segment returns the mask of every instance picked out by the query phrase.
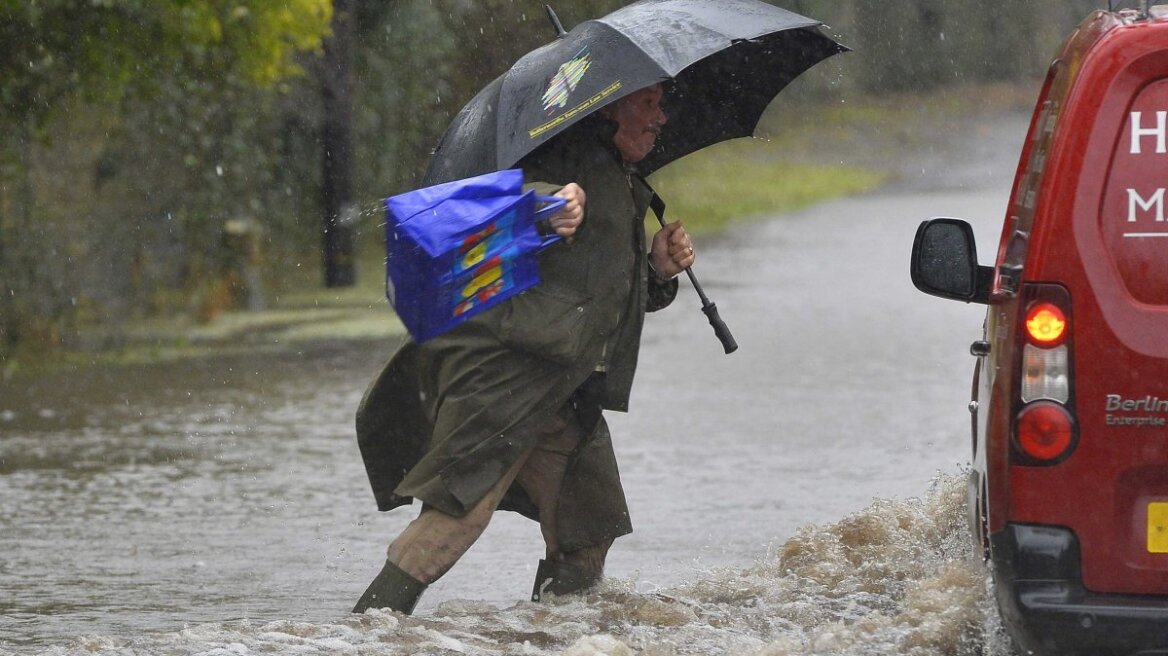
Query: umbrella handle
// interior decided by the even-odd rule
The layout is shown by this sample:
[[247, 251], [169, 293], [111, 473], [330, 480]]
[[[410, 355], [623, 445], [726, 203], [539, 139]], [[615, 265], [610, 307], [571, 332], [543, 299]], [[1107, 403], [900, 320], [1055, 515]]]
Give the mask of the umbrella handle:
[[[703, 303], [702, 311], [707, 317], [709, 322], [722, 345], [726, 354], [730, 354], [737, 350], [738, 346], [728, 327], [722, 319], [719, 314], [715, 303], [710, 302], [708, 303]], [[696, 286], [692, 272], [687, 269], [691, 279]]]
[[[738, 346], [728, 327], [719, 315], [716, 305], [707, 297], [691, 267], [686, 267], [685, 272], [698, 295], [702, 303], [702, 311], [706, 316], [716, 335], [723, 346], [725, 354], [730, 354], [737, 350]], [[666, 224], [664, 218], [664, 202], [655, 193], [650, 204], [661, 226], [665, 228]]]
[[[737, 350], [738, 346], [726, 323], [721, 319], [715, 303], [706, 296], [691, 267], [687, 267], [685, 271], [696, 292], [697, 292], [702, 303], [702, 311], [706, 316], [716, 335], [723, 346], [725, 354], [730, 354]], [[664, 227], [664, 220], [660, 221]]]

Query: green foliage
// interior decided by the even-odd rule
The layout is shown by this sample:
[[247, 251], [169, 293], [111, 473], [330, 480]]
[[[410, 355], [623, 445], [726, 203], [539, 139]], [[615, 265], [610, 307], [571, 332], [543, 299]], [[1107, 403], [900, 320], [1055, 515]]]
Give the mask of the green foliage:
[[76, 342], [78, 321], [110, 322], [144, 311], [175, 310], [174, 302], [217, 267], [223, 221], [260, 214], [288, 217], [301, 202], [299, 168], [286, 166], [283, 157], [317, 154], [303, 151], [296, 124], [313, 103], [295, 102], [285, 114], [281, 103], [296, 90], [304, 56], [319, 50], [329, 30], [331, 0], [2, 0], [0, 8], [0, 158], [0, 361], [15, 343], [28, 347]]
[[300, 71], [294, 55], [319, 48], [328, 28], [332, 10], [328, 0], [27, 0], [7, 0], [0, 5], [0, 43], [6, 44], [0, 56], [0, 118], [12, 123], [31, 119], [42, 125], [56, 107], [77, 93], [93, 101], [115, 101], [128, 92], [151, 90], [159, 80], [179, 76], [210, 81], [234, 76], [257, 85], [268, 85]]

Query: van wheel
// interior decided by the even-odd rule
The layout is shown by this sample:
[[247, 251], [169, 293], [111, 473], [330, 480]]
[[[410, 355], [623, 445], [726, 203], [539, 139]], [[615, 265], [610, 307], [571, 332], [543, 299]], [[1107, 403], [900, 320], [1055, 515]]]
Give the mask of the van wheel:
[[983, 562], [988, 562], [990, 558], [990, 546], [989, 542], [987, 489], [984, 479], [975, 472], [971, 472], [967, 495], [966, 517], [967, 527], [971, 534], [974, 549], [980, 548]]
[[988, 563], [991, 557], [989, 539], [987, 490], [983, 482], [980, 494], [978, 496], [977, 506], [979, 517], [979, 541], [981, 545], [983, 561]]

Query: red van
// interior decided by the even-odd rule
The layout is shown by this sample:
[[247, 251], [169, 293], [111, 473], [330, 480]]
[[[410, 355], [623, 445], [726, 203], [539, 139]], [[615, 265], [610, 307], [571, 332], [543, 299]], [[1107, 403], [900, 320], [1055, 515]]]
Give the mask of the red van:
[[1098, 12], [1088, 17], [1068, 39], [1045, 79], [1028, 131], [993, 266], [978, 266], [971, 226], [958, 219], [934, 218], [919, 226], [911, 257], [911, 276], [917, 288], [930, 295], [987, 305], [983, 338], [971, 345], [976, 360], [972, 390], [973, 459], [969, 480], [970, 526], [991, 561], [997, 599], [1007, 631], [1021, 649], [1049, 655], [1168, 655], [1168, 190], [1168, 6], [1138, 11]]

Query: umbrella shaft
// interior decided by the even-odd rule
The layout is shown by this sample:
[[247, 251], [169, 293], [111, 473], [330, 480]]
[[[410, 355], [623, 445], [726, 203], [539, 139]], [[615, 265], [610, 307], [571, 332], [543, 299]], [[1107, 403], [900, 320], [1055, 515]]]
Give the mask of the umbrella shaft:
[[690, 281], [698, 295], [702, 303], [703, 308], [710, 306], [712, 303], [706, 295], [691, 268], [687, 267], [685, 271]]

